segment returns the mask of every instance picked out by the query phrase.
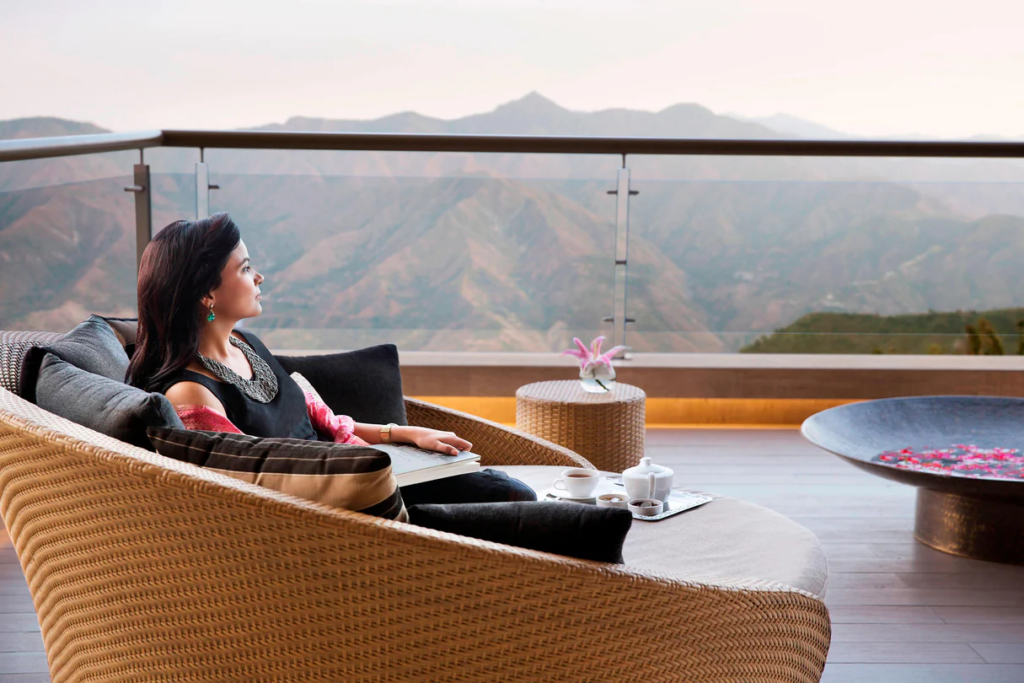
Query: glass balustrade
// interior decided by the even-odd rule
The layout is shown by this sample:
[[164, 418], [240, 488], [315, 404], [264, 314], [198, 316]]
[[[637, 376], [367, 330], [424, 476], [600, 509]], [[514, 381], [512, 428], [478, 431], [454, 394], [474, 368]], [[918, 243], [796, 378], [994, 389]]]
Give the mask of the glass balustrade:
[[273, 348], [309, 350], [351, 348], [393, 342], [405, 351], [551, 352], [569, 347], [574, 336], [591, 338], [601, 332], [604, 318], [611, 313], [615, 200], [606, 191], [614, 185], [616, 158], [590, 156], [208, 150], [205, 155], [211, 181], [221, 189], [211, 192], [210, 211], [228, 211], [243, 230], [243, 237], [256, 265], [267, 279], [263, 286], [264, 314], [247, 322]]
[[630, 213], [629, 314], [638, 322], [630, 326], [629, 343], [639, 351], [668, 352], [888, 354], [1018, 354], [1024, 322], [1024, 292], [1019, 283], [1019, 266], [1024, 260], [1024, 162], [1011, 160], [885, 159], [630, 156], [634, 190]]
[[134, 197], [123, 188], [133, 184], [132, 170], [139, 157], [138, 152], [119, 152], [69, 157], [0, 163], [0, 329], [67, 331], [92, 313], [119, 316], [135, 315], [136, 296], [136, 257]]
[[[277, 349], [320, 350], [355, 348], [389, 341], [408, 351], [480, 352], [555, 352], [600, 334], [625, 342], [637, 353], [791, 353], [1015, 355], [1024, 350], [1024, 302], [1016, 271], [1024, 258], [1024, 160], [682, 156], [311, 151], [160, 148], [144, 152], [150, 168], [153, 233], [177, 219], [227, 210], [239, 224], [256, 266], [265, 275], [263, 316], [245, 322]], [[0, 329], [67, 330], [90, 313], [134, 315], [136, 260], [132, 171], [138, 151], [0, 163]]]

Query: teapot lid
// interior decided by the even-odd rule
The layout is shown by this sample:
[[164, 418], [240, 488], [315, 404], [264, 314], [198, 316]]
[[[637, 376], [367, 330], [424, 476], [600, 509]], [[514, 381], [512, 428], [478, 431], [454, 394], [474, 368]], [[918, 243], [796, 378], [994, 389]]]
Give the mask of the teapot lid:
[[623, 476], [632, 475], [630, 476], [643, 475], [651, 473], [658, 475], [669, 475], [673, 473], [671, 469], [653, 463], [651, 457], [642, 457], [639, 465], [627, 469], [623, 472]]

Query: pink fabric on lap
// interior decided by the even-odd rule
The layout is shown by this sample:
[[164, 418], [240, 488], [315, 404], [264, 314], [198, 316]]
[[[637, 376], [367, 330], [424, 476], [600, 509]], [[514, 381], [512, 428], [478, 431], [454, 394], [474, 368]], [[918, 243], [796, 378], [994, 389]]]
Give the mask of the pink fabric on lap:
[[343, 415], [335, 415], [331, 409], [321, 401], [317, 399], [309, 392], [305, 392], [307, 411], [312, 425], [317, 431], [330, 436], [335, 443], [363, 445], [370, 445], [354, 433], [355, 425], [354, 421], [351, 417]]

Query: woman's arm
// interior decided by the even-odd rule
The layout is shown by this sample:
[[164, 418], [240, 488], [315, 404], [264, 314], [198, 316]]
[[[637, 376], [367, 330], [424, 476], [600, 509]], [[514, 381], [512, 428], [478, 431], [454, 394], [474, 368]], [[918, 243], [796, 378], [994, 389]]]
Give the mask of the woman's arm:
[[226, 417], [226, 411], [217, 397], [206, 387], [196, 382], [188, 381], [181, 381], [174, 384], [163, 393], [174, 406], [206, 406]]
[[364, 445], [368, 443], [356, 434], [354, 421], [350, 417], [343, 415], [335, 415], [332, 410], [312, 393], [305, 391], [305, 398], [308, 416], [312, 427], [322, 436], [336, 443], [359, 445]]
[[[460, 450], [469, 451], [473, 445], [468, 441], [459, 437], [454, 432], [446, 432], [422, 427], [394, 425], [390, 431], [391, 441], [397, 443], [410, 443], [424, 449], [451, 455], [457, 455]], [[354, 423], [354, 431], [356, 435], [368, 443], [374, 444], [382, 443], [380, 434], [382, 425], [369, 423]]]
[[175, 384], [166, 390], [165, 395], [171, 403], [186, 429], [193, 430], [216, 431], [242, 433], [226, 416], [223, 405], [209, 389], [195, 382], [183, 381]]
[[[337, 443], [360, 444], [381, 444], [381, 424], [357, 423], [347, 416], [334, 414], [330, 408], [313, 394], [306, 390], [305, 397], [308, 415], [313, 428]], [[457, 454], [461, 450], [471, 450], [472, 444], [450, 432], [445, 432], [426, 428], [395, 425], [390, 431], [392, 443], [410, 443], [424, 449], [452, 455]]]

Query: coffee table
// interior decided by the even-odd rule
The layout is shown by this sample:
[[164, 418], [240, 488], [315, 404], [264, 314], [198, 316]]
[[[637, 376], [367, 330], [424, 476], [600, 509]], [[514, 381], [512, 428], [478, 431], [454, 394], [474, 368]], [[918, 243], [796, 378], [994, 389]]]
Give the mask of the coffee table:
[[951, 554], [1004, 563], [1024, 564], [1024, 399], [1005, 397], [938, 396], [885, 399], [844, 405], [815, 414], [803, 423], [802, 434], [811, 442], [872, 474], [918, 487], [915, 528], [915, 538], [929, 546]]
[[537, 382], [520, 387], [516, 393], [516, 424], [517, 428], [565, 447], [583, 456], [600, 469], [618, 472], [638, 464], [644, 453], [645, 429], [645, 392], [634, 386], [617, 383], [611, 392], [598, 394], [584, 391], [577, 380]]

